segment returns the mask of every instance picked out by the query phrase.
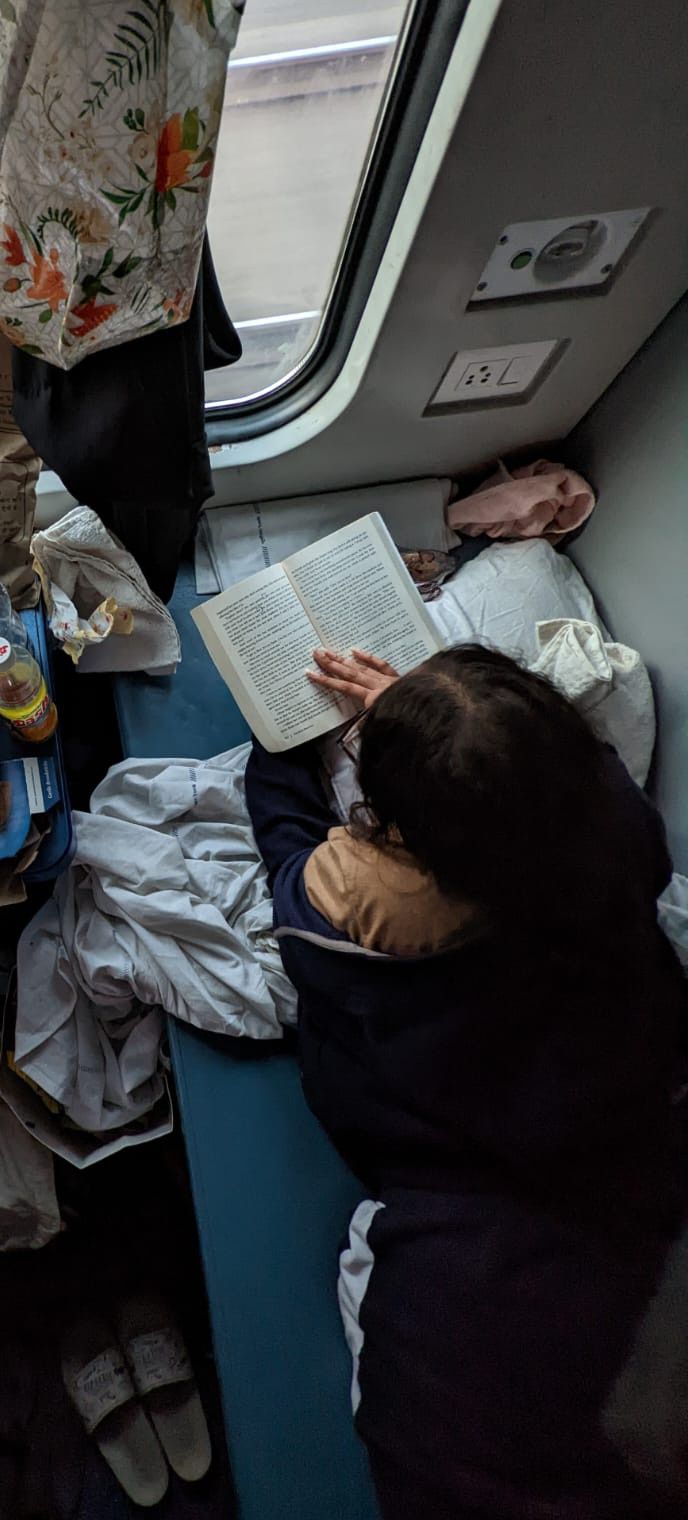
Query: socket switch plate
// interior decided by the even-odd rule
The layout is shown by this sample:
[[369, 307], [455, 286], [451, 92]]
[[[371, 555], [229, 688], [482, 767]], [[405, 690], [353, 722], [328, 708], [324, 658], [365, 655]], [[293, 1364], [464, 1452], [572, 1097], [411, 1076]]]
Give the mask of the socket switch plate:
[[517, 399], [522, 400], [532, 393], [545, 370], [549, 369], [559, 344], [557, 339], [462, 351], [455, 354], [429, 404], [429, 411], [478, 406], [488, 403], [511, 403]]

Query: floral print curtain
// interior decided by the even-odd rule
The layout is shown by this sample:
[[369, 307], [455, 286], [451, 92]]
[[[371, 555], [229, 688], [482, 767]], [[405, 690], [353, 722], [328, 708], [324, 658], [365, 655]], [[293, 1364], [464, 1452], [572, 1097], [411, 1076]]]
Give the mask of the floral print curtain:
[[229, 58], [244, 0], [0, 0], [0, 331], [23, 350], [67, 370], [86, 355], [187, 319], [191, 308], [199, 265]]

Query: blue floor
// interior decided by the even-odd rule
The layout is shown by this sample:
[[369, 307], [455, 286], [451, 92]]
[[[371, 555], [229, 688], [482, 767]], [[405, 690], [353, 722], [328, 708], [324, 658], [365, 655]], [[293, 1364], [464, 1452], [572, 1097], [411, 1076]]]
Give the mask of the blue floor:
[[87, 1306], [110, 1320], [124, 1296], [148, 1285], [166, 1294], [183, 1326], [210, 1426], [214, 1455], [212, 1470], [202, 1483], [191, 1486], [173, 1478], [165, 1500], [151, 1512], [152, 1520], [232, 1520], [235, 1510], [227, 1459], [220, 1399], [212, 1358], [199, 1259], [183, 1163], [174, 1144], [167, 1142], [105, 1162], [85, 1174], [61, 1167], [58, 1182], [68, 1227], [64, 1235], [38, 1252], [0, 1256], [0, 1286], [4, 1306], [0, 1387], [0, 1520], [140, 1520], [141, 1511], [128, 1502], [67, 1399], [60, 1374], [60, 1333]]

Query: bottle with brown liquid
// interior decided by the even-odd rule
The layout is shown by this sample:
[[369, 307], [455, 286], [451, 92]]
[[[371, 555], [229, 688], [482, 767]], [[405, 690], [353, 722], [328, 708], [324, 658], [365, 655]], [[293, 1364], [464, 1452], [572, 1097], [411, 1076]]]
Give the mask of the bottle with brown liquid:
[[0, 634], [0, 715], [9, 722], [16, 737], [31, 743], [40, 743], [48, 740], [55, 731], [58, 720], [57, 710], [48, 692], [41, 669], [28, 649], [11, 642]]

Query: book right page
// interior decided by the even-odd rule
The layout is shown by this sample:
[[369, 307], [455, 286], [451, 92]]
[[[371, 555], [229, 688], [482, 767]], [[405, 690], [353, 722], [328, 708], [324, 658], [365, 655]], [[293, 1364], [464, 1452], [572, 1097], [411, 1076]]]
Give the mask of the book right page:
[[442, 648], [435, 628], [379, 515], [374, 513], [290, 557], [283, 566], [302, 601], [324, 647], [344, 655], [357, 646], [389, 662], [402, 675]]

